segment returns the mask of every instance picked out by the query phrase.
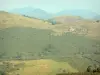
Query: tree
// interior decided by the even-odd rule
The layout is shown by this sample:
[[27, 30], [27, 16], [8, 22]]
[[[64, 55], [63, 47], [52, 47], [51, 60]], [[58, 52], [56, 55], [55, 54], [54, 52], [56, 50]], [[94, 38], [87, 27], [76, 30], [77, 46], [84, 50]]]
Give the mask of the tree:
[[56, 20], [52, 19], [49, 19], [48, 22], [49, 22], [53, 25], [57, 24]]
[[54, 21], [53, 19], [51, 23], [53, 24], [51, 25], [53, 25], [57, 24], [56, 23], [55, 19]]
[[17, 51], [17, 55], [16, 58], [20, 60], [22, 59], [22, 54], [18, 52]]
[[3, 71], [0, 71], [0, 75], [5, 75], [7, 74]]
[[44, 47], [41, 53], [42, 56], [45, 56], [57, 53], [56, 49], [52, 44], [48, 44], [45, 48]]
[[0, 58], [2, 58], [7, 54], [5, 52], [0, 52]]
[[96, 22], [100, 22], [98, 19]]

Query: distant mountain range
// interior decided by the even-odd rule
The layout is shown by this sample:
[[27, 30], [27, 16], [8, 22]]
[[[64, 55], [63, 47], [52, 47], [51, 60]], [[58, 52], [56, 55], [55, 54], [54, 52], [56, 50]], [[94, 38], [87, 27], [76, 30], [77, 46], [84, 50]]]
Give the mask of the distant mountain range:
[[67, 15], [78, 16], [88, 19], [94, 19], [95, 16], [100, 16], [100, 15], [94, 12], [87, 10], [65, 10], [63, 11], [62, 11], [56, 14], [58, 16]]
[[[58, 16], [63, 16], [67, 15], [78, 16], [85, 18], [85, 19], [100, 19], [100, 16], [100, 15], [94, 12], [87, 10], [81, 10], [83, 9], [79, 10], [67, 10], [61, 11], [55, 14], [53, 14], [49, 13], [44, 10], [40, 9], [36, 8], [38, 9], [30, 7], [26, 7], [24, 8], [18, 8], [10, 11], [8, 12], [15, 13], [25, 15], [37, 18], [42, 19], [47, 19], [52, 18]], [[99, 18], [98, 18], [98, 17], [99, 17]]]
[[100, 15], [96, 16], [93, 18], [96, 20], [100, 20]]
[[52, 18], [52, 14], [48, 13], [45, 11], [41, 9], [36, 8], [38, 9], [36, 9], [31, 7], [25, 7], [27, 8], [23, 8], [15, 9], [8, 12], [19, 14], [33, 17], [41, 19], [45, 19]]

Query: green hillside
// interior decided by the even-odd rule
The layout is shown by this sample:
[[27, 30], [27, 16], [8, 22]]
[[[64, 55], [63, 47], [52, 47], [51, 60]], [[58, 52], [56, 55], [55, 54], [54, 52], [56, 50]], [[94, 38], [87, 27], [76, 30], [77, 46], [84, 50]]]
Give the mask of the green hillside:
[[[15, 28], [9, 28], [0, 30], [0, 59], [43, 59], [41, 58], [49, 59], [53, 59], [57, 61], [66, 61], [72, 65], [74, 67], [79, 69], [83, 67], [84, 70], [86, 68], [85, 64], [86, 65], [88, 66], [90, 63], [94, 63], [94, 59], [95, 60], [100, 61], [99, 56], [100, 58], [100, 55], [95, 54], [95, 52], [100, 50], [100, 42], [98, 40], [94, 40], [83, 36], [79, 36], [71, 33], [67, 33], [62, 36], [54, 36], [49, 34], [53, 33], [52, 31], [39, 29], [27, 28], [22, 27], [18, 28], [17, 27]], [[92, 60], [90, 60], [86, 58], [82, 57], [82, 53], [84, 53], [84, 55], [89, 57], [90, 59], [92, 55], [93, 60], [93, 62], [91, 62]]]
[[[67, 33], [62, 36], [54, 36], [52, 35], [51, 37], [50, 33], [52, 33], [52, 31], [46, 30], [42, 30], [30, 28], [10, 28], [6, 29], [0, 30], [0, 50], [1, 52], [5, 52], [6, 54], [10, 56], [14, 56], [17, 52], [24, 52], [29, 53], [33, 52], [33, 54], [37, 54], [37, 55], [42, 52], [45, 51], [45, 52], [47, 51], [49, 52], [43, 54], [48, 54], [45, 56], [49, 55], [48, 56], [50, 55], [51, 57], [51, 54], [55, 56], [56, 53], [56, 55], [56, 56], [58, 55], [59, 56], [63, 56], [61, 55], [65, 56], [69, 54], [71, 54], [79, 52], [79, 51], [87, 53], [91, 53], [98, 49], [98, 48], [93, 46], [97, 44], [97, 41], [93, 40], [89, 38], [87, 38], [83, 36], [78, 36], [74, 34], [68, 33]], [[54, 53], [55, 53], [54, 55], [53, 53]]]

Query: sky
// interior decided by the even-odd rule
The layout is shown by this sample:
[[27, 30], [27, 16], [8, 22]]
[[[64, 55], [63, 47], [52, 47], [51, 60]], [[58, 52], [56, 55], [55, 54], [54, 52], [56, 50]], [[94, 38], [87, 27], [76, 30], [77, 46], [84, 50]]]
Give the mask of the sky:
[[100, 0], [0, 0], [0, 10], [10, 10], [18, 8], [30, 7], [43, 9], [44, 10], [48, 12], [54, 13], [64, 10], [70, 10], [81, 9], [85, 9], [90, 10], [94, 12], [96, 12], [100, 14]]

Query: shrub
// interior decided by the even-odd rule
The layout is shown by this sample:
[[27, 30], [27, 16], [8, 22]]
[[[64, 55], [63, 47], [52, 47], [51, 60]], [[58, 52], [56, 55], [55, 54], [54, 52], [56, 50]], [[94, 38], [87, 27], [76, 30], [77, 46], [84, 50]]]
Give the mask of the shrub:
[[53, 25], [57, 24], [56, 20], [50, 19], [47, 21], [49, 22]]
[[5, 75], [7, 74], [3, 71], [0, 71], [0, 75]]
[[96, 22], [100, 22], [98, 19]]

